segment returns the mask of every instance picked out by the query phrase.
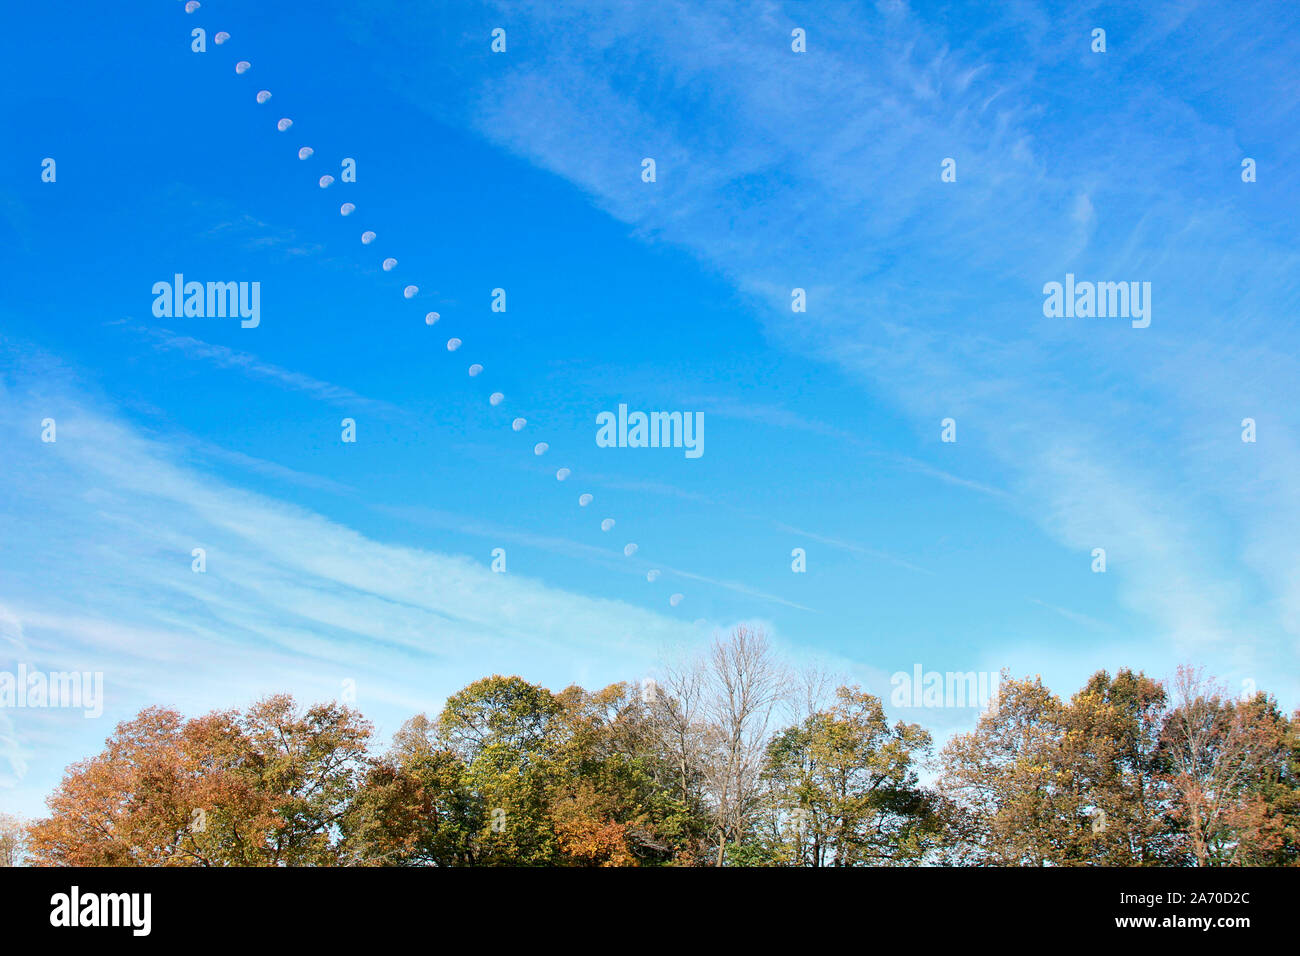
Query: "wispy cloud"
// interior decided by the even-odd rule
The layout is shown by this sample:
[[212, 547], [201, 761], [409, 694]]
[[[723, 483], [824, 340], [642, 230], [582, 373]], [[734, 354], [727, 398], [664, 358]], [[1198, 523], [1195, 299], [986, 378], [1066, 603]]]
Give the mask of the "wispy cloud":
[[176, 352], [191, 360], [207, 362], [219, 368], [234, 370], [250, 377], [269, 382], [334, 406], [352, 410], [369, 410], [392, 416], [406, 416], [406, 412], [398, 406], [388, 402], [365, 397], [345, 387], [326, 382], [263, 360], [252, 354], [177, 333], [167, 328], [137, 325], [123, 319], [109, 324], [121, 325], [125, 330], [146, 339], [158, 350]]
[[529, 533], [503, 527], [497, 524], [425, 507], [407, 506], [403, 507], [377, 506], [377, 510], [423, 526], [443, 528], [497, 542], [509, 542], [536, 548], [547, 552], [599, 562], [606, 567], [642, 575], [652, 568], [686, 579], [699, 582], [748, 597], [800, 610], [813, 610], [805, 606], [734, 580], [717, 579], [656, 562], [628, 557], [614, 550], [592, 546], [565, 538]]
[[274, 226], [245, 212], [232, 215], [224, 219], [205, 231], [204, 235], [223, 242], [233, 241], [251, 249], [276, 251], [290, 257], [319, 256], [325, 248], [317, 243], [302, 242], [295, 230]]
[[[643, 239], [685, 247], [750, 298], [771, 342], [846, 370], [936, 435], [940, 417], [956, 417], [961, 437], [952, 456], [1001, 474], [996, 481], [971, 480], [914, 460], [918, 472], [968, 487], [1022, 512], [1078, 557], [1084, 575], [1091, 547], [1107, 547], [1122, 601], [1149, 620], [1157, 636], [1190, 647], [1300, 639], [1300, 544], [1278, 533], [1278, 516], [1300, 512], [1291, 485], [1250, 480], [1245, 501], [1236, 474], [1285, 475], [1296, 443], [1287, 412], [1300, 405], [1300, 379], [1280, 356], [1295, 355], [1300, 262], [1280, 210], [1242, 206], [1237, 121], [1292, 155], [1295, 139], [1268, 114], [1253, 78], [1284, 69], [1297, 53], [1295, 41], [1269, 28], [1270, 4], [1227, 24], [1208, 8], [1132, 10], [1113, 38], [1114, 58], [1091, 57], [1085, 42], [1091, 22], [1027, 2], [981, 13], [966, 24], [932, 22], [905, 4], [785, 5], [565, 6], [510, 3], [512, 29], [532, 39], [529, 56], [466, 80], [478, 87], [465, 106], [426, 103], [408, 77], [393, 82], [416, 102], [570, 182]], [[1043, 321], [1040, 286], [1068, 272], [1154, 282], [1156, 301], [1152, 329]], [[1236, 440], [1237, 421], [1251, 413], [1269, 417], [1269, 440], [1249, 447]], [[783, 46], [791, 24], [816, 19], [807, 56], [791, 56]], [[631, 171], [644, 155], [658, 160], [658, 181], [648, 190]], [[984, 39], [995, 32], [1030, 37], [1014, 54]], [[788, 296], [795, 285], [808, 290], [808, 313], [791, 316]], [[957, 158], [958, 184], [939, 183], [939, 161]], [[810, 427], [809, 423], [752, 409], [780, 427]], [[1185, 91], [1219, 89], [1220, 79], [1231, 91], [1190, 101]], [[584, 47], [545, 38], [586, 36]], [[1217, 63], [1213, 85], [1198, 65]]]
[[208, 460], [228, 464], [245, 471], [274, 479], [291, 485], [323, 491], [338, 495], [357, 495], [358, 489], [324, 476], [304, 472], [270, 461], [228, 449], [212, 443], [198, 440], [188, 440], [182, 437], [172, 439], [184, 443], [195, 455]]
[[1099, 631], [1114, 631], [1112, 627], [1104, 622], [1095, 619], [1087, 615], [1034, 598], [1026, 599], [1031, 603], [1051, 611], [1066, 619]]
[[[496, 668], [562, 686], [582, 673], [596, 680], [632, 678], [652, 665], [657, 646], [699, 640], [698, 627], [618, 601], [578, 596], [515, 573], [502, 576], [465, 557], [381, 542], [300, 507], [234, 486], [188, 464], [186, 445], [146, 438], [121, 421], [87, 406], [85, 396], [43, 377], [39, 387], [12, 369], [1, 377], [0, 442], [6, 449], [6, 466], [0, 474], [0, 518], [8, 529], [0, 555], [0, 657], [49, 669], [101, 670], [105, 675], [107, 705], [102, 723], [55, 711], [15, 711], [0, 728], [0, 764], [9, 761], [9, 784], [34, 794], [50, 788], [63, 764], [45, 763], [39, 743], [55, 732], [103, 736], [106, 726], [149, 703], [216, 706], [280, 689], [311, 698], [339, 696], [344, 679], [356, 681], [358, 702], [388, 730], [415, 710], [437, 709], [444, 695]], [[31, 423], [57, 414], [57, 442], [44, 444]], [[205, 550], [206, 573], [192, 571], [194, 548]]]
[[845, 540], [801, 529], [779, 522], [773, 522], [779, 530], [815, 541], [857, 555], [887, 561], [912, 571], [928, 574], [932, 573], [925, 569], [885, 551], [870, 548]]

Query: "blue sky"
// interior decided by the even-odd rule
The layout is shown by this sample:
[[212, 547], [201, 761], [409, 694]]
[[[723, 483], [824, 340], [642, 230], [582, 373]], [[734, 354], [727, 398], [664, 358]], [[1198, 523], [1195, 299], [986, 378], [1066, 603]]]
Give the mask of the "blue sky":
[[[96, 751], [114, 723], [152, 702], [195, 712], [286, 689], [306, 700], [337, 697], [346, 679], [383, 734], [479, 675], [512, 671], [554, 687], [642, 678], [660, 660], [740, 621], [761, 622], [796, 661], [819, 660], [884, 696], [894, 671], [1012, 670], [1069, 693], [1094, 669], [1136, 666], [1163, 677], [1190, 660], [1238, 687], [1251, 680], [1296, 707], [1300, 626], [1300, 375], [1297, 366], [1297, 15], [1287, 4], [855, 4], [251, 3], [159, 1], [131, 10], [53, 2], [16, 13], [1, 39], [0, 160], [0, 523], [0, 666], [104, 671], [105, 715], [0, 709], [0, 806], [34, 814], [68, 762]], [[705, 451], [597, 448], [595, 415], [619, 406], [704, 412]], [[1042, 286], [1065, 277], [1152, 283], [1151, 327], [1112, 318], [1045, 318]], [[260, 281], [261, 321], [153, 316], [151, 286], [180, 272], [197, 281]], [[896, 710], [946, 735], [973, 723], [972, 709]], [[358, 182], [317, 186], [355, 157]], [[1107, 53], [1090, 51], [1092, 28], [1107, 29]], [[807, 289], [807, 313], [790, 311], [792, 288]], [[808, 573], [790, 571], [794, 547], [807, 549]], [[356, 419], [357, 443], [340, 442], [342, 418]], [[807, 30], [808, 53], [790, 51], [793, 28]], [[207, 573], [191, 572], [193, 547], [207, 549]], [[957, 182], [939, 181], [944, 157], [957, 159]], [[207, 30], [207, 52], [190, 51], [192, 28]], [[1257, 161], [1258, 182], [1241, 182], [1242, 158]], [[1244, 417], [1257, 420], [1258, 442], [1240, 441]], [[41, 182], [42, 158], [57, 160], [57, 182]], [[39, 441], [45, 417], [57, 420], [57, 442]], [[945, 417], [957, 420], [957, 442], [939, 441]], [[507, 574], [489, 569], [496, 547], [507, 550]], [[1095, 547], [1107, 549], [1107, 573], [1091, 572]], [[507, 52], [490, 52], [495, 27], [507, 30]], [[656, 159], [657, 181], [641, 181], [642, 158]], [[506, 289], [507, 311], [491, 311], [492, 289]]]

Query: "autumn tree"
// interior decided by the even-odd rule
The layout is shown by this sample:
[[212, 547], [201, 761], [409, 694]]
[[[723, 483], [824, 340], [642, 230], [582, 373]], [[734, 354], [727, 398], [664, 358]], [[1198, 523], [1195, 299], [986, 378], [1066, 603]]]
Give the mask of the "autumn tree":
[[1287, 717], [1279, 710], [1275, 699], [1258, 693], [1243, 706], [1249, 711], [1245, 718], [1248, 723], [1258, 726], [1267, 743], [1267, 756], [1252, 786], [1252, 797], [1232, 817], [1238, 832], [1238, 851], [1233, 862], [1243, 865], [1268, 866], [1300, 866], [1300, 710]]
[[319, 865], [337, 862], [339, 827], [365, 772], [371, 725], [342, 704], [317, 704], [300, 713], [291, 697], [278, 694], [256, 703], [234, 723], [239, 733], [229, 740], [236, 760], [232, 772], [242, 782], [267, 799], [273, 814], [263, 821], [257, 840], [248, 842], [256, 860], [270, 865]]
[[1168, 814], [1168, 790], [1161, 775], [1160, 738], [1168, 696], [1159, 682], [1124, 668], [1112, 678], [1105, 670], [1094, 674], [1063, 711], [1059, 763], [1070, 769], [1070, 779], [1088, 820], [1079, 819], [1072, 857], [1058, 861], [1117, 866], [1168, 865], [1174, 852], [1174, 838]]
[[816, 866], [851, 866], [921, 861], [940, 833], [934, 797], [918, 784], [917, 767], [931, 746], [930, 734], [917, 725], [898, 722], [890, 727], [880, 700], [856, 687], [839, 687], [833, 705], [778, 733], [768, 746], [763, 777], [767, 800], [767, 842], [770, 862]]
[[149, 707], [134, 719], [119, 724], [100, 755], [69, 766], [60, 785], [47, 800], [50, 816], [33, 824], [30, 831], [30, 854], [35, 865], [110, 866], [149, 865], [181, 865], [204, 862], [191, 844], [187, 845], [192, 810], [198, 806], [193, 794], [197, 767], [185, 738], [183, 718], [174, 711]]
[[812, 865], [968, 863], [983, 865], [1292, 865], [1300, 863], [1300, 717], [1288, 718], [1265, 693], [1234, 701], [1191, 669], [1180, 669], [1171, 694], [1158, 682], [1129, 670], [1096, 673], [1066, 702], [1035, 679], [1003, 678], [996, 702], [943, 748], [936, 788], [918, 782], [932, 739], [919, 725], [887, 721], [882, 701], [856, 687], [839, 687], [828, 701], [826, 674], [812, 671], [797, 688], [762, 633], [742, 628], [716, 639], [699, 658], [664, 668], [662, 681], [553, 692], [516, 676], [485, 677], [450, 696], [435, 721], [419, 714], [401, 726], [385, 754], [369, 755], [370, 725], [349, 708], [331, 702], [303, 709], [285, 694], [189, 719], [165, 708], [148, 708], [117, 726], [100, 754], [70, 766], [48, 802], [49, 815], [28, 827], [0, 814], [0, 864], [105, 866], [266, 865]]
[[1167, 715], [1162, 731], [1161, 751], [1172, 796], [1171, 816], [1185, 840], [1186, 852], [1197, 866], [1226, 865], [1295, 858], [1295, 811], [1294, 744], [1290, 726], [1272, 701], [1261, 693], [1244, 702], [1230, 700], [1219, 686], [1190, 667], [1181, 667], [1175, 680], [1176, 707]]
[[27, 824], [17, 816], [0, 812], [0, 867], [18, 867], [24, 862], [27, 840]]
[[31, 826], [32, 861], [44, 865], [319, 865], [337, 862], [341, 819], [361, 778], [370, 725], [353, 712], [336, 704], [318, 705], [300, 713], [290, 697], [279, 695], [257, 702], [245, 712], [216, 712], [186, 722], [176, 711], [152, 707], [118, 726], [101, 755], [71, 766], [47, 803], [51, 815]]
[[1013, 680], [1004, 672], [995, 704], [980, 715], [973, 732], [954, 736], [943, 750], [940, 790], [950, 802], [948, 857], [953, 861], [1000, 865], [1041, 865], [1079, 859], [1077, 847], [1088, 824], [1087, 801], [1081, 797], [1074, 769], [1061, 759], [1061, 743], [1067, 723], [1064, 705], [1039, 680]]
[[1244, 792], [1227, 814], [1227, 821], [1232, 833], [1232, 850], [1225, 861], [1233, 865], [1272, 866], [1300, 864], [1300, 742], [1295, 718], [1288, 719], [1279, 709], [1275, 700], [1263, 693], [1256, 694], [1235, 704], [1237, 716], [1253, 742], [1247, 760], [1256, 766]]
[[655, 716], [656, 688], [639, 689], [628, 683], [616, 683], [594, 693], [572, 686], [558, 695], [562, 706], [562, 739], [556, 753], [550, 813], [564, 854], [573, 862], [606, 865], [684, 862], [690, 857], [691, 841], [700, 824], [676, 787], [677, 767], [673, 752], [663, 749]]
[[458, 754], [438, 740], [436, 725], [424, 715], [416, 715], [400, 727], [387, 754], [371, 763], [343, 824], [346, 861], [358, 865], [447, 866], [475, 864], [478, 837], [486, 819], [482, 800], [469, 787], [466, 765]]

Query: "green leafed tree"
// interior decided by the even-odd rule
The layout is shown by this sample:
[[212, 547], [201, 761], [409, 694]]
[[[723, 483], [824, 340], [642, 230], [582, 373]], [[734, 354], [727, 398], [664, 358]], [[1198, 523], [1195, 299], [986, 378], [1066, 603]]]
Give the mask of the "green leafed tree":
[[344, 822], [346, 860], [358, 865], [421, 866], [473, 865], [477, 859], [478, 837], [484, 826], [484, 804], [469, 786], [466, 766], [460, 756], [437, 740], [435, 724], [422, 714], [408, 720], [395, 736], [389, 752], [371, 764]]
[[768, 850], [763, 861], [789, 865], [840, 866], [912, 863], [922, 861], [941, 831], [935, 798], [918, 784], [917, 768], [931, 747], [930, 734], [917, 725], [898, 722], [890, 726], [880, 700], [856, 687], [839, 687], [833, 705], [778, 733], [767, 748], [764, 775], [766, 812], [759, 833]]
[[476, 836], [476, 860], [482, 864], [527, 865], [551, 865], [562, 862], [562, 854], [548, 816], [548, 798], [553, 785], [554, 763], [562, 727], [562, 704], [549, 690], [519, 678], [496, 675], [473, 683], [449, 697], [437, 721], [436, 735], [441, 744], [464, 763], [466, 784], [485, 811]]

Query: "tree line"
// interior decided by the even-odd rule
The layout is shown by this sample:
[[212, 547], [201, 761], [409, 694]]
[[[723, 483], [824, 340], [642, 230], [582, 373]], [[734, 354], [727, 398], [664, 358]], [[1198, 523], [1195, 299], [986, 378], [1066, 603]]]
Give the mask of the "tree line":
[[1099, 672], [1066, 701], [1035, 679], [1001, 680], [998, 696], [969, 733], [956, 735], [936, 754], [930, 733], [918, 724], [888, 721], [880, 699], [817, 671], [794, 674], [780, 661], [763, 633], [741, 628], [718, 638], [701, 658], [665, 666], [658, 681], [554, 692], [515, 676], [487, 676], [452, 695], [435, 719], [421, 714], [406, 721], [383, 753], [371, 753], [373, 727], [356, 711], [336, 702], [301, 708], [286, 694], [189, 719], [155, 706], [118, 725], [102, 753], [70, 766], [47, 803], [49, 816], [28, 824], [0, 814], [0, 863], [33, 865], [296, 866], [654, 865], [831, 866], [891, 865], [1140, 866], [1297, 865], [1300, 861], [1300, 711], [1289, 717], [1263, 692], [1235, 700], [1191, 668], [1181, 668], [1170, 687], [1134, 671]]

